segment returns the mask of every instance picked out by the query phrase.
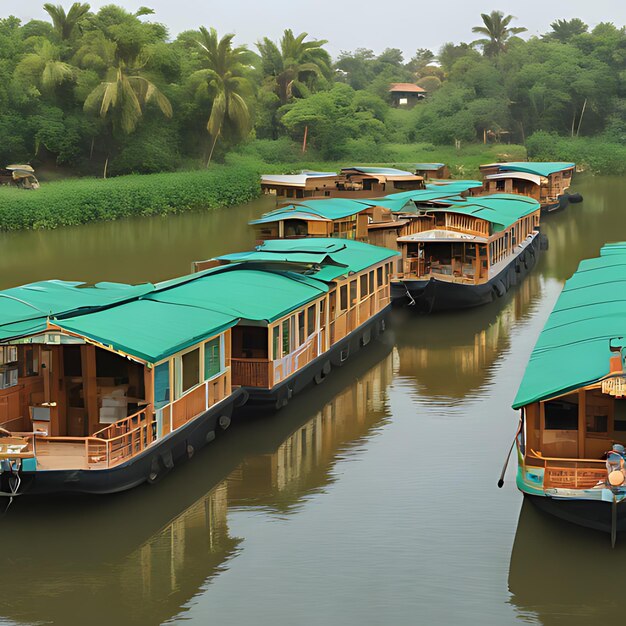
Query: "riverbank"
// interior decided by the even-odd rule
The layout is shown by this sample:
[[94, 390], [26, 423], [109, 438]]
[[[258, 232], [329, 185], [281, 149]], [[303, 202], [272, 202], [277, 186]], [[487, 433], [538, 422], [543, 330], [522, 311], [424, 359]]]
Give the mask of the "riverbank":
[[381, 147], [381, 156], [386, 156], [385, 160], [363, 160], [346, 158], [339, 162], [319, 161], [314, 153], [303, 155], [301, 151], [277, 150], [272, 146], [273, 152], [268, 152], [265, 142], [252, 142], [245, 151], [229, 155], [225, 164], [206, 169], [155, 174], [122, 176], [108, 179], [80, 178], [43, 182], [39, 190], [28, 191], [5, 187], [0, 188], [0, 231], [12, 231], [30, 229], [47, 229], [142, 215], [161, 215], [211, 209], [243, 204], [260, 195], [260, 173], [292, 173], [307, 169], [322, 171], [337, 171], [343, 166], [357, 164], [380, 165], [412, 170], [417, 162], [441, 162], [449, 164], [453, 178], [475, 178], [479, 176], [478, 165], [499, 160], [523, 160], [527, 157], [523, 146], [469, 144], [458, 150], [447, 146], [436, 147], [429, 144], [387, 144]]

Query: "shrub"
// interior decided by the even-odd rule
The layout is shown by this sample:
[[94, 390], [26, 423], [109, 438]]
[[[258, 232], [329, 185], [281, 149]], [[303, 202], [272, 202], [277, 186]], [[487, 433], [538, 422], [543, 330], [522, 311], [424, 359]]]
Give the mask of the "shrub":
[[39, 228], [54, 228], [60, 226], [75, 225], [98, 220], [108, 220], [141, 215], [160, 215], [228, 206], [250, 201], [261, 193], [258, 172], [255, 167], [213, 167], [209, 170], [143, 175], [133, 175], [107, 179], [74, 179], [44, 184], [39, 190], [29, 191], [10, 188], [0, 188], [0, 230], [11, 230]]

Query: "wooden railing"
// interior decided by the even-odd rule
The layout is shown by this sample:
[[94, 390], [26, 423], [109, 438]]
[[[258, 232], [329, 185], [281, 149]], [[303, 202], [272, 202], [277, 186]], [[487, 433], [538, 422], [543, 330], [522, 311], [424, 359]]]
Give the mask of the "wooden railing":
[[232, 380], [233, 385], [248, 386], [266, 388], [270, 388], [270, 363], [269, 359], [245, 359], [231, 358]]
[[544, 467], [544, 489], [549, 488], [588, 489], [606, 481], [607, 475], [606, 463], [604, 460], [588, 459], [549, 458], [528, 453], [526, 460], [531, 467]]

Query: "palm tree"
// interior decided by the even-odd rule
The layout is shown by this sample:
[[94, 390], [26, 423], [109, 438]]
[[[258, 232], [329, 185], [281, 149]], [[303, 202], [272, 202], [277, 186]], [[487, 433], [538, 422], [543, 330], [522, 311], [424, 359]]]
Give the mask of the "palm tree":
[[[140, 57], [132, 59], [122, 58], [117, 54], [117, 45], [102, 38], [101, 47], [94, 47], [94, 52], [105, 56], [99, 60], [107, 67], [104, 80], [89, 93], [84, 103], [84, 110], [96, 113], [104, 120], [110, 119], [112, 128], [126, 134], [132, 133], [141, 119], [147, 104], [153, 101], [167, 118], [171, 118], [173, 113], [170, 101], [147, 77], [141, 75], [148, 58]], [[87, 59], [93, 64], [94, 60], [83, 50], [83, 59]], [[105, 178], [108, 161], [107, 157], [104, 168]]]
[[557, 40], [562, 43], [566, 43], [573, 37], [587, 32], [588, 26], [583, 21], [578, 18], [574, 18], [570, 20], [559, 19], [551, 23], [552, 32], [548, 33], [544, 38]]
[[303, 41], [309, 36], [305, 32], [295, 37], [291, 29], [286, 29], [278, 47], [271, 39], [265, 38], [256, 44], [261, 55], [263, 72], [274, 79], [276, 83], [276, 92], [282, 104], [286, 104], [294, 93], [294, 89], [300, 93], [304, 93], [308, 91], [304, 83], [310, 77], [330, 76], [331, 68], [330, 56], [323, 47], [328, 41], [320, 40]]
[[60, 53], [59, 49], [46, 39], [38, 38], [39, 40], [34, 43], [33, 52], [25, 55], [19, 63], [15, 73], [29, 75], [36, 84], [44, 90], [50, 91], [55, 87], [66, 81], [71, 80], [75, 75], [75, 68], [69, 64], [60, 60]]
[[46, 3], [43, 8], [49, 15], [52, 20], [55, 31], [56, 31], [63, 42], [70, 39], [76, 28], [82, 20], [86, 17], [90, 10], [90, 5], [86, 3], [75, 2], [70, 8], [67, 14], [61, 5], [54, 5], [50, 3]]
[[222, 133], [224, 123], [226, 120], [238, 135], [244, 135], [250, 127], [250, 112], [244, 96], [250, 91], [251, 87], [246, 74], [251, 67], [253, 55], [245, 46], [232, 47], [233, 34], [227, 34], [219, 40], [217, 32], [213, 27], [209, 31], [204, 27], [200, 27], [200, 38], [197, 42], [201, 53], [201, 60], [204, 67], [193, 74], [192, 78], [199, 78], [203, 80], [207, 89], [214, 97], [207, 125], [207, 129], [212, 141], [207, 161], [209, 167], [218, 138]]
[[501, 11], [494, 11], [489, 14], [481, 14], [484, 26], [473, 27], [472, 32], [485, 35], [487, 38], [480, 39], [472, 43], [482, 46], [485, 56], [496, 56], [505, 50], [508, 41], [512, 35], [515, 35], [526, 31], [527, 29], [523, 27], [509, 27], [510, 22], [515, 18], [510, 15], [505, 16]]

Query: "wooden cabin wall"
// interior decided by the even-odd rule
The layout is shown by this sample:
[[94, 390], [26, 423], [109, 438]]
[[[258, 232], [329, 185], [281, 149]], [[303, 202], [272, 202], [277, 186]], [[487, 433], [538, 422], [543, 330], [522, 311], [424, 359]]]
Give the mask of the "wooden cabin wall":
[[324, 221], [311, 221], [307, 222], [308, 226], [308, 232], [310, 236], [323, 237], [328, 237], [331, 233], [332, 223]]

